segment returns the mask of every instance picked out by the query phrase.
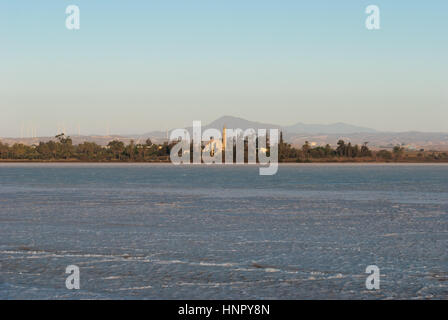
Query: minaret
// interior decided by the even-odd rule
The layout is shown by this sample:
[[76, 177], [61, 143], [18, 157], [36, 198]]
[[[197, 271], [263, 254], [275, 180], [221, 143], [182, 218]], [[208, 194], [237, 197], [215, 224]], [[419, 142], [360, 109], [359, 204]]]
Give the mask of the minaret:
[[222, 149], [224, 153], [226, 149], [226, 128], [224, 125], [223, 130], [223, 140]]

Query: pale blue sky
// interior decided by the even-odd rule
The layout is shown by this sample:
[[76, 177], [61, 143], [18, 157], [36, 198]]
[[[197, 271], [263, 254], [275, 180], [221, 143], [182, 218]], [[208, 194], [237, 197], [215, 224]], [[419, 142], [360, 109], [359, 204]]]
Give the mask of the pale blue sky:
[[[240, 116], [252, 120], [288, 125], [296, 122], [317, 123], [344, 122], [392, 131], [416, 130], [429, 131], [448, 131], [448, 1], [395, 1], [317, 0], [312, 1], [284, 0], [161, 0], [157, 1], [53, 0], [9, 0], [0, 2], [0, 136], [20, 136], [22, 124], [27, 128], [36, 127], [39, 135], [54, 135], [58, 124], [75, 133], [79, 124], [83, 134], [104, 134], [109, 126], [112, 133], [140, 133], [160, 129], [189, 126], [193, 120], [211, 121], [222, 115]], [[65, 28], [65, 7], [70, 4], [79, 5], [81, 13], [81, 30], [71, 32]], [[381, 10], [381, 30], [369, 31], [364, 26], [367, 15], [363, 12], [368, 4], [377, 4]]]

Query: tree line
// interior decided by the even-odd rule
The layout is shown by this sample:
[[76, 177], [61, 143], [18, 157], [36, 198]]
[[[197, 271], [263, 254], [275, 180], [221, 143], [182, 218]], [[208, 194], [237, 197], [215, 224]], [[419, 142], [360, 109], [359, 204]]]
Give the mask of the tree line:
[[279, 162], [299, 162], [338, 161], [371, 162], [398, 161], [421, 162], [448, 161], [448, 154], [445, 152], [425, 152], [424, 150], [416, 151], [406, 151], [404, 147], [399, 145], [393, 147], [391, 151], [387, 150], [378, 150], [374, 151], [369, 149], [368, 142], [363, 143], [361, 146], [340, 140], [337, 143], [337, 147], [333, 148], [328, 144], [325, 146], [318, 146], [312, 147], [308, 141], [300, 148], [294, 148], [291, 144], [284, 142], [281, 134], [279, 148]]
[[[0, 142], [0, 160], [63, 161], [82, 161], [139, 162], [169, 162], [171, 149], [176, 144], [165, 142], [157, 145], [148, 139], [143, 143], [136, 143], [132, 141], [127, 145], [121, 141], [116, 140], [109, 142], [107, 146], [101, 146], [93, 142], [84, 142], [75, 146], [70, 137], [62, 134], [47, 142], [41, 142], [37, 145], [30, 146], [19, 143], [10, 145]], [[324, 146], [312, 146], [308, 141], [299, 149], [285, 142], [281, 133], [279, 144], [279, 162], [305, 162], [330, 161], [448, 161], [448, 155], [444, 152], [426, 152], [422, 151], [411, 153], [407, 152], [402, 146], [395, 146], [391, 151], [387, 150], [371, 151], [367, 142], [361, 145], [354, 145], [341, 139], [334, 148], [328, 144]], [[247, 145], [245, 151], [247, 160]]]
[[93, 142], [84, 142], [74, 146], [72, 139], [62, 134], [55, 136], [55, 139], [47, 142], [41, 142], [37, 145], [30, 146], [22, 144], [16, 144], [9, 146], [0, 142], [0, 159], [21, 160], [44, 160], [48, 161], [55, 160], [101, 161], [168, 161], [170, 152], [172, 145], [167, 143], [159, 144], [153, 144], [149, 138], [143, 143], [137, 145], [133, 140], [127, 145], [121, 141], [116, 140], [109, 142], [107, 146], [103, 147]]

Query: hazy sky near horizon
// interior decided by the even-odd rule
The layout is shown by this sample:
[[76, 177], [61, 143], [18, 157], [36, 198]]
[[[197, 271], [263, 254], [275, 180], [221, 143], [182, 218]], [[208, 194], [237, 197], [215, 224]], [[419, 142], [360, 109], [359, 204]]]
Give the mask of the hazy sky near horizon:
[[[82, 134], [105, 134], [109, 126], [111, 133], [140, 133], [155, 130], [190, 126], [193, 120], [211, 121], [223, 115], [233, 115], [256, 121], [287, 125], [298, 122], [313, 123], [343, 122], [391, 131], [448, 131], [448, 0], [417, 1], [295, 0], [166, 0], [150, 1], [60, 0], [15, 0], [0, 2], [0, 136], [20, 136], [22, 126], [25, 136], [33, 126], [39, 135], [55, 135], [58, 125], [75, 134], [79, 125]], [[381, 9], [381, 30], [370, 31], [365, 28], [365, 8], [372, 3]], [[65, 28], [65, 7], [71, 4], [79, 5], [82, 27], [75, 32]]]

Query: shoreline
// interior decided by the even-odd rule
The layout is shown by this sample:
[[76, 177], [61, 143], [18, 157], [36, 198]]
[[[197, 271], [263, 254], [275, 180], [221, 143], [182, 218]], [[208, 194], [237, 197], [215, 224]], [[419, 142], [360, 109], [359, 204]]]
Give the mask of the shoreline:
[[[165, 165], [163, 166], [171, 165], [174, 167], [197, 167], [200, 165], [190, 163], [178, 165], [175, 165], [170, 162], [165, 161], [153, 162], [109, 161], [66, 161], [62, 160], [48, 161], [13, 160], [5, 161], [0, 159], [0, 166], [5, 165], [30, 165], [34, 164], [39, 165], [90, 165], [94, 166], [107, 165], [139, 165], [143, 166], [148, 165]], [[423, 162], [401, 161], [353, 161], [318, 161], [314, 162], [279, 162], [278, 166], [334, 166], [357, 165], [361, 166], [390, 165], [412, 165], [416, 166], [423, 165], [448, 165], [448, 161], [433, 161]], [[216, 168], [217, 167], [241, 167], [245, 166], [250, 167], [264, 166], [258, 163], [254, 164], [243, 163], [245, 164], [238, 164], [234, 163], [230, 164], [207, 164], [201, 163], [202, 167]]]
[[[338, 158], [318, 159], [303, 161], [279, 161], [278, 164], [306, 164], [313, 163], [332, 164], [330, 163], [338, 164], [347, 163], [352, 164], [361, 163], [359, 164], [377, 163], [381, 164], [406, 163], [413, 163], [417, 164], [432, 163], [436, 164], [441, 163], [448, 163], [448, 159], [436, 160], [428, 160], [404, 159], [390, 160], [374, 159], [370, 158], [366, 159], [360, 158], [354, 158], [357, 160], [342, 158]], [[0, 159], [0, 163], [94, 163], [117, 163], [121, 164], [126, 163], [138, 164], [139, 163], [143, 164], [147, 163], [152, 164], [171, 164], [171, 161], [163, 160], [146, 161], [112, 160], [89, 160], [67, 159], [52, 159], [48, 160], [34, 159]], [[225, 165], [236, 163], [223, 163]], [[183, 165], [193, 164], [191, 163], [187, 163]], [[249, 163], [243, 163], [247, 165]], [[259, 163], [255, 164], [259, 166]]]

